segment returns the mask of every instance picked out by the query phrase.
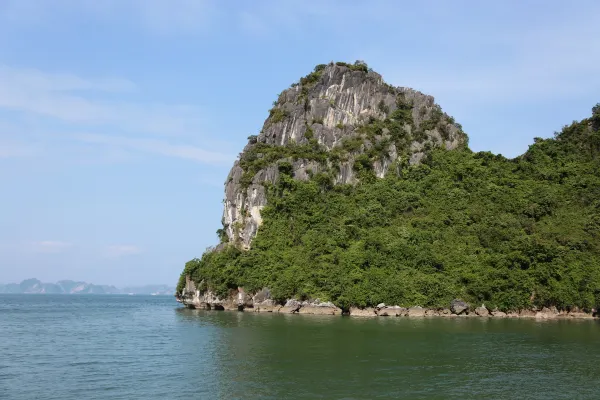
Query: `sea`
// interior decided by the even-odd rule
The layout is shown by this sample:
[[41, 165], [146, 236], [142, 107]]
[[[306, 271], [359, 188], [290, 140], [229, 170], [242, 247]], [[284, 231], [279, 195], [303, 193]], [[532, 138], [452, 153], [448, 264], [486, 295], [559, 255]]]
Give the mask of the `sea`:
[[0, 400], [58, 399], [356, 399], [600, 399], [600, 320], [560, 320], [550, 321], [468, 318], [428, 318], [420, 319], [385, 317], [370, 319], [335, 316], [289, 315], [264, 313], [190, 310], [181, 306], [170, 296], [85, 295], [0, 295]]

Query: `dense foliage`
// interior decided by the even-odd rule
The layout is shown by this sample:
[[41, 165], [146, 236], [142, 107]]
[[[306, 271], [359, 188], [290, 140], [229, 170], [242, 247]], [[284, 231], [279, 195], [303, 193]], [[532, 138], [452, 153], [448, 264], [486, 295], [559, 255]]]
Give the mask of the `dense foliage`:
[[432, 149], [420, 166], [402, 165], [383, 179], [364, 179], [369, 173], [369, 163], [365, 162], [359, 185], [325, 185], [315, 177], [307, 183], [293, 180], [287, 163], [280, 164], [281, 179], [277, 185], [268, 187], [268, 205], [262, 212], [264, 221], [249, 251], [240, 251], [232, 245], [221, 251], [209, 252], [187, 264], [182, 276], [181, 289], [186, 274], [223, 295], [240, 284], [250, 291], [267, 286], [280, 301], [290, 297], [328, 299], [342, 307], [375, 305], [381, 302], [400, 305], [445, 306], [455, 297], [505, 310], [554, 305], [565, 310], [574, 306], [588, 309], [600, 303], [600, 109], [597, 105], [591, 118], [567, 127], [553, 139], [537, 139], [524, 155], [512, 160], [486, 152], [474, 153], [467, 149], [451, 151]]

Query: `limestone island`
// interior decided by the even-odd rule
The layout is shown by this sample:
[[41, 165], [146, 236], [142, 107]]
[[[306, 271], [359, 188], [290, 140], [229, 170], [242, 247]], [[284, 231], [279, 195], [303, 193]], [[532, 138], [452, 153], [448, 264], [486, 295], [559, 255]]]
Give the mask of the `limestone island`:
[[510, 159], [488, 152], [472, 152], [463, 128], [436, 104], [433, 97], [409, 88], [389, 85], [362, 61], [351, 64], [341, 62], [317, 65], [313, 71], [279, 94], [259, 134], [251, 135], [226, 179], [222, 228], [216, 231], [221, 243], [185, 264], [175, 293], [178, 301], [191, 308], [310, 314], [365, 316], [453, 316], [559, 318], [594, 318], [600, 301], [600, 105], [594, 106], [590, 118], [565, 126], [550, 139], [536, 138], [523, 155]]

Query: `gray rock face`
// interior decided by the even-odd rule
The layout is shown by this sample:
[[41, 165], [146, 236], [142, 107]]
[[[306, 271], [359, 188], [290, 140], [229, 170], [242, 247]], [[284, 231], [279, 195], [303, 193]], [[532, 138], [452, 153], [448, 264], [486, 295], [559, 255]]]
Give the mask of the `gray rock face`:
[[302, 305], [303, 304], [299, 301], [294, 299], [289, 299], [283, 307], [279, 309], [279, 312], [284, 313], [296, 313], [301, 309]]
[[351, 316], [360, 317], [376, 317], [377, 315], [374, 308], [365, 308], [363, 309], [355, 307], [350, 307], [349, 313]]
[[378, 307], [377, 310], [377, 315], [380, 316], [404, 316], [406, 315], [408, 310], [405, 308], [397, 306], [386, 306], [382, 307]]
[[459, 299], [456, 299], [452, 301], [450, 305], [450, 309], [453, 314], [459, 315], [463, 314], [467, 312], [469, 308], [469, 305], [465, 302]]
[[261, 303], [265, 301], [270, 299], [270, 291], [268, 288], [264, 288], [258, 292], [254, 295], [252, 299], [254, 303]]
[[559, 316], [559, 312], [556, 307], [552, 307], [548, 308], [547, 307], [543, 307], [542, 311], [537, 312], [535, 316], [536, 318], [547, 319], [553, 319]]
[[412, 307], [408, 308], [408, 314], [407, 312], [408, 317], [422, 317], [426, 316], [426, 309], [423, 308], [419, 306], [414, 306], [416, 307]]
[[305, 302], [299, 310], [300, 314], [328, 315], [342, 315], [342, 310], [330, 302], [321, 302], [317, 300], [313, 302]]
[[430, 317], [438, 316], [442, 315], [439, 310], [431, 309], [427, 309], [425, 313], [425, 316]]
[[476, 315], [480, 316], [485, 317], [489, 316], [490, 314], [487, 308], [483, 306], [479, 307], [477, 307], [474, 311]]
[[519, 317], [524, 318], [533, 318], [536, 316], [536, 312], [528, 309], [524, 309], [519, 311]]
[[266, 300], [261, 301], [263, 302], [256, 302], [253, 304], [253, 308], [251, 310], [255, 312], [277, 312], [282, 307], [273, 300], [269, 299]]
[[299, 309], [302, 305], [303, 304], [299, 301], [294, 299], [289, 299], [284, 306], [285, 307], [287, 307]]
[[[408, 107], [408, 117], [411, 121], [404, 123], [404, 134], [407, 139], [402, 149], [388, 140], [380, 159], [372, 160], [373, 169], [377, 177], [383, 177], [388, 173], [396, 171], [396, 162], [411, 164], [420, 162], [428, 148], [443, 146], [451, 150], [466, 143], [466, 136], [457, 124], [434, 103], [434, 98], [408, 88], [391, 86], [385, 83], [380, 75], [375, 72], [333, 63], [319, 68], [311, 74], [280, 94], [259, 135], [251, 137], [240, 157], [234, 164], [228, 176], [225, 187], [224, 208], [222, 222], [228, 242], [247, 249], [262, 223], [261, 211], [267, 202], [264, 183], [277, 183], [279, 176], [277, 161], [285, 160], [291, 163], [293, 178], [305, 181], [324, 168], [335, 168], [334, 184], [354, 184], [358, 180], [353, 169], [355, 156], [364, 153], [375, 144], [365, 140], [359, 149], [353, 149], [349, 156], [333, 165], [331, 159], [324, 163], [313, 160], [293, 159], [282, 152], [282, 158], [256, 171], [242, 169], [248, 159], [257, 155], [255, 149], [261, 146], [320, 145], [323, 150], [328, 152], [337, 147], [343, 146], [343, 139], [349, 137], [361, 137], [361, 127], [371, 122], [388, 120], [399, 107]], [[379, 133], [380, 140], [389, 139], [390, 133], [384, 130]]]

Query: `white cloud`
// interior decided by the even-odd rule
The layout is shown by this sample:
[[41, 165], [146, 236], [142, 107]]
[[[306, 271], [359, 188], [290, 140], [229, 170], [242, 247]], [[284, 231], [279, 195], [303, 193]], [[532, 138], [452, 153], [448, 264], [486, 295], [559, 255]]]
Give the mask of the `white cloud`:
[[112, 127], [130, 132], [167, 135], [183, 134], [200, 130], [199, 110], [194, 106], [155, 104], [98, 99], [97, 93], [134, 90], [135, 85], [130, 81], [116, 78], [104, 79], [88, 79], [69, 74], [49, 73], [31, 69], [18, 69], [0, 65], [0, 107], [8, 110], [24, 112], [30, 115], [48, 117], [67, 123], [91, 126]]
[[192, 145], [182, 144], [172, 144], [164, 140], [131, 138], [91, 134], [79, 134], [74, 136], [78, 140], [83, 142], [109, 146], [118, 149], [132, 150], [165, 156], [186, 159], [206, 164], [217, 165], [228, 165], [232, 163], [236, 156], [216, 152], [208, 151]]
[[116, 78], [85, 79], [71, 74], [61, 73], [45, 73], [35, 69], [24, 68], [22, 69], [10, 67], [6, 65], [0, 65], [0, 76], [3, 81], [9, 81], [11, 86], [20, 88], [25, 90], [42, 91], [61, 91], [92, 90], [106, 92], [128, 92], [135, 89], [135, 84], [129, 80]]
[[[474, 57], [467, 59], [453, 58], [445, 62], [420, 63], [399, 59], [399, 55], [382, 50], [369, 51], [364, 57], [392, 84], [410, 87], [435, 96], [445, 110], [466, 114], [483, 112], [493, 114], [492, 108], [498, 105], [520, 106], [534, 104], [540, 108], [544, 102], [570, 101], [569, 99], [583, 98], [600, 91], [600, 75], [597, 67], [600, 63], [600, 25], [586, 17], [576, 21], [569, 19], [547, 30], [533, 25], [530, 30], [521, 31], [514, 35], [506, 36], [500, 33], [495, 37], [486, 37], [489, 43], [485, 46], [503, 51], [503, 55], [493, 62], [486, 62]], [[462, 46], [461, 51], [477, 54], [477, 49], [482, 45], [479, 40], [467, 37], [468, 32], [456, 33], [449, 32], [450, 39]]]
[[0, 4], [0, 21], [4, 20], [14, 24], [29, 26], [51, 25], [77, 14], [82, 14], [89, 18], [110, 22], [119, 21], [128, 25], [135, 25], [153, 34], [170, 35], [194, 34], [206, 30], [212, 25], [217, 8], [217, 1], [207, 0], [105, 0], [101, 1], [93, 0], [56, 0], [51, 2], [35, 0], [3, 0]]
[[307, 29], [314, 29], [314, 27], [325, 27], [331, 31], [346, 37], [355, 26], [381, 22], [392, 23], [398, 23], [398, 1], [379, 1], [370, 3], [341, 1], [291, 1], [265, 1], [246, 3], [252, 5], [237, 12], [243, 30], [256, 35], [276, 34], [278, 32], [292, 33], [297, 36], [304, 36]]
[[13, 158], [30, 157], [35, 155], [40, 151], [37, 147], [29, 144], [19, 143], [17, 142], [5, 141], [0, 138], [0, 159]]
[[[9, 117], [9, 122], [0, 120], [0, 159], [39, 155], [42, 151], [48, 154], [60, 153], [62, 158], [77, 159], [86, 151], [86, 162], [96, 159], [118, 161], [129, 160], [131, 151], [185, 159], [207, 164], [222, 165], [231, 163], [236, 157], [196, 146], [184, 141], [190, 137], [201, 138], [202, 129], [197, 108], [192, 106], [137, 103], [102, 99], [102, 92], [127, 92], [135, 89], [135, 84], [129, 80], [116, 78], [84, 78], [72, 74], [52, 73], [31, 69], [20, 69], [0, 65], [0, 111]], [[111, 131], [112, 135], [88, 134], [72, 135], [68, 132], [87, 131]], [[81, 148], [81, 143], [94, 144], [96, 148], [74, 149], [72, 144], [78, 144]], [[160, 140], [155, 136], [170, 137], [172, 141]], [[203, 141], [215, 145], [215, 139]], [[179, 139], [177, 143], [172, 142], [174, 136]], [[53, 124], [49, 129], [47, 121]], [[73, 143], [66, 142], [74, 139]]]
[[117, 258], [125, 256], [135, 255], [143, 253], [142, 250], [139, 246], [122, 244], [120, 245], [112, 245], [108, 246], [105, 250], [105, 256], [112, 258]]
[[[137, 16], [146, 28], [156, 33], [163, 34], [183, 34], [196, 33], [205, 29], [211, 23], [211, 18], [216, 11], [215, 2], [206, 0], [171, 0], [167, 1], [159, 0], [129, 0], [131, 9]], [[113, 0], [113, 4], [117, 6], [123, 6], [123, 0]]]
[[45, 240], [43, 241], [34, 242], [31, 244], [31, 248], [34, 252], [41, 253], [62, 253], [64, 252], [73, 246], [73, 244], [68, 242], [59, 241], [51, 240]]
[[[492, 4], [453, 3], [441, 1], [426, 5], [399, 6], [398, 1], [381, 1], [368, 5], [358, 2], [313, 2], [307, 1], [259, 2], [250, 9], [237, 11], [242, 28], [253, 34], [268, 35], [283, 31], [303, 34], [311, 25], [326, 29], [335, 35], [340, 35], [340, 46], [347, 44], [348, 28], [360, 24], [365, 26], [364, 36], [368, 37], [378, 30], [378, 25], [398, 24], [390, 27], [389, 34], [358, 50], [360, 57], [368, 62], [389, 82], [414, 88], [431, 94], [479, 105], [509, 101], [513, 103], [531, 99], [538, 101], [565, 96], [578, 96], [600, 89], [600, 76], [597, 72], [600, 61], [600, 26], [597, 22], [600, 17], [600, 7], [595, 2], [586, 2], [578, 7], [572, 7], [560, 2], [549, 2], [547, 9], [541, 11], [529, 4], [516, 2]], [[411, 37], [411, 41], [403, 40], [402, 36]]]
[[241, 28], [247, 32], [257, 36], [262, 36], [268, 33], [268, 29], [264, 22], [255, 14], [245, 11], [241, 11], [239, 15], [239, 19]]

